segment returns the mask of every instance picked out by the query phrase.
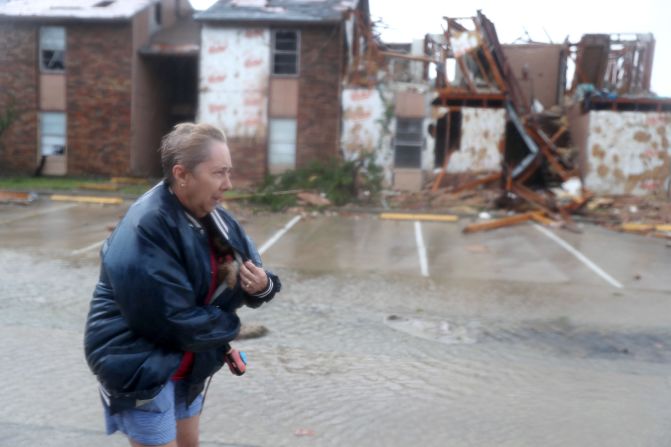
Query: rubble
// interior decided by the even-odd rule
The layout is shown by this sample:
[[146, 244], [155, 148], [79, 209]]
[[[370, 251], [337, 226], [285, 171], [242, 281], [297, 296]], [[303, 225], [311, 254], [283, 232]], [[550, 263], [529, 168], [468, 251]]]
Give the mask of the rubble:
[[8, 203], [24, 205], [28, 205], [37, 199], [37, 195], [36, 194], [29, 192], [1, 191], [0, 192], [0, 203]]
[[324, 195], [315, 193], [307, 192], [297, 192], [297, 197], [299, 205], [307, 205], [321, 207], [325, 206], [329, 206], [333, 203]]
[[[453, 200], [477, 197], [478, 209], [497, 208], [520, 213], [470, 225], [463, 231], [467, 233], [498, 228], [531, 220], [546, 225], [560, 225], [572, 231], [580, 231], [573, 218], [590, 220], [621, 231], [652, 233], [668, 229], [663, 224], [671, 222], [671, 216], [667, 214], [668, 202], [652, 206], [658, 213], [648, 209], [648, 198], [635, 199], [640, 206], [628, 210], [614, 204], [625, 199], [598, 197], [585, 187], [581, 179], [580, 150], [572, 140], [569, 110], [574, 103], [588, 109], [596, 104], [603, 108], [610, 107], [614, 110], [646, 110], [666, 111], [671, 101], [653, 97], [649, 90], [655, 39], [649, 34], [625, 35], [587, 35], [577, 44], [564, 43], [564, 53], [575, 60], [576, 70], [568, 97], [546, 109], [523, 88], [515, 75], [499, 42], [494, 24], [478, 10], [477, 16], [468, 18], [446, 18], [444, 46], [432, 40], [431, 51], [438, 60], [452, 60], [458, 69], [453, 80], [441, 75], [436, 81], [437, 97], [433, 103], [434, 107], [450, 110], [464, 106], [505, 108], [507, 125], [505, 141], [500, 146], [502, 154], [501, 171], [457, 180], [447, 171], [454, 148], [447, 144], [442, 168], [419, 204], [452, 204]], [[498, 197], [491, 201], [492, 187], [498, 191]], [[647, 209], [647, 216], [639, 216], [638, 208]], [[444, 194], [444, 200], [436, 199], [435, 194]], [[473, 195], [455, 195], [473, 190]], [[404, 198], [397, 198], [399, 204]]]

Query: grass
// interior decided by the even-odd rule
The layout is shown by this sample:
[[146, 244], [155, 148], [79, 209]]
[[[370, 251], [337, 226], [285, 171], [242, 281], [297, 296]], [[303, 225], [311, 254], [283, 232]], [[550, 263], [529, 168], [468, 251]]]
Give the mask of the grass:
[[[84, 184], [102, 184], [111, 183], [108, 178], [65, 177], [51, 177], [47, 176], [43, 177], [19, 176], [0, 176], [0, 189], [31, 191], [48, 190], [60, 191], [87, 190], [81, 186]], [[112, 193], [134, 195], [140, 195], [149, 189], [154, 184], [149, 181], [144, 185], [128, 185], [120, 184], [118, 190], [111, 192]], [[101, 194], [101, 191], [90, 189], [92, 195]], [[110, 192], [105, 191], [106, 194]]]

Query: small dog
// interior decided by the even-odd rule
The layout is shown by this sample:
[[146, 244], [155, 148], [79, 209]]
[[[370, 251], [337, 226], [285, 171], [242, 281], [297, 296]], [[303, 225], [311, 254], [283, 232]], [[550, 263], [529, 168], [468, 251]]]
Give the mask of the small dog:
[[213, 237], [213, 244], [215, 259], [217, 266], [217, 280], [220, 286], [225, 284], [229, 289], [234, 289], [238, 281], [240, 268], [242, 261], [240, 257], [230, 246], [230, 245], [219, 236]]

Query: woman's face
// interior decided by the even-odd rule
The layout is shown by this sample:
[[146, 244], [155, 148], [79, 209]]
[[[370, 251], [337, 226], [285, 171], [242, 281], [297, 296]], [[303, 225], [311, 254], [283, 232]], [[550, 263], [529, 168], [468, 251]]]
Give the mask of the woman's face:
[[177, 186], [183, 194], [178, 194], [184, 205], [198, 218], [203, 217], [212, 211], [222, 199], [225, 191], [229, 190], [232, 186], [230, 179], [232, 164], [228, 146], [221, 142], [212, 142], [210, 148], [210, 157], [205, 161], [197, 165], [194, 170], [184, 175], [184, 186]]

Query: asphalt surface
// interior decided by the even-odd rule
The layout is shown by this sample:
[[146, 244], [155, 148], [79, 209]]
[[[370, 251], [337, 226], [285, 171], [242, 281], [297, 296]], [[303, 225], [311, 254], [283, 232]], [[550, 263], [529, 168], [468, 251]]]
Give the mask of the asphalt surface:
[[[266, 337], [235, 342], [250, 355], [249, 373], [239, 378], [222, 371], [213, 380], [202, 418], [202, 446], [340, 446], [344, 445], [527, 446], [607, 445], [612, 446], [671, 446], [670, 418], [671, 382], [671, 249], [658, 239], [616, 233], [586, 225], [579, 234], [527, 224], [486, 233], [463, 235], [460, 229], [470, 221], [447, 223], [382, 221], [374, 215], [338, 215], [244, 214], [242, 223], [264, 253], [265, 266], [280, 273], [286, 288], [273, 302], [257, 310], [240, 312], [245, 324], [266, 326]], [[105, 436], [96, 384], [85, 363], [82, 348], [83, 325], [98, 271], [97, 249], [130, 204], [108, 206], [40, 201], [28, 206], [0, 205], [0, 330], [3, 385], [0, 389], [0, 446], [53, 446], [128, 445], [122, 435]]]

